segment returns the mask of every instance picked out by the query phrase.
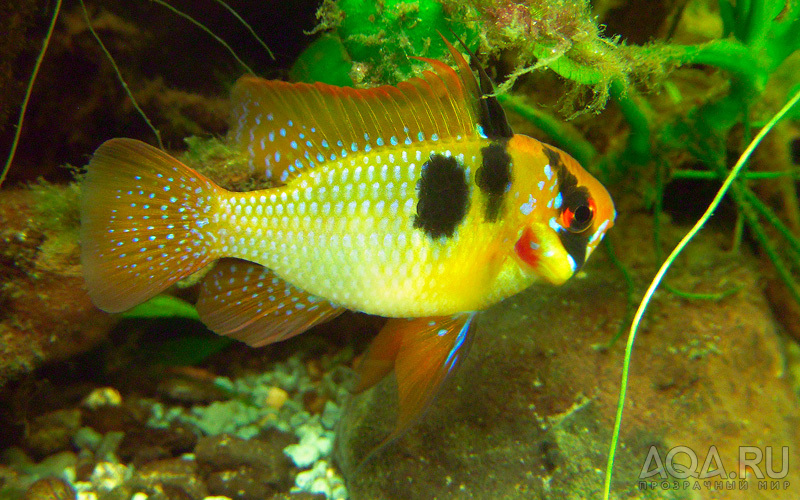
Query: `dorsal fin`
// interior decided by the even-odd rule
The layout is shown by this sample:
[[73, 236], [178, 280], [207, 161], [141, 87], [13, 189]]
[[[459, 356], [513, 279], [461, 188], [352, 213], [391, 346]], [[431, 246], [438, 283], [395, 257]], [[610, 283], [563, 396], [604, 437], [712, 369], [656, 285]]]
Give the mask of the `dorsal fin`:
[[[264, 169], [268, 177], [285, 183], [301, 170], [312, 168], [323, 162], [335, 160], [357, 152], [368, 152], [377, 148], [411, 144], [448, 138], [466, 138], [477, 133], [478, 109], [474, 101], [477, 86], [472, 73], [457, 72], [442, 62], [430, 59], [418, 58], [430, 64], [433, 70], [393, 86], [388, 85], [365, 89], [333, 86], [321, 83], [309, 84], [266, 80], [251, 76], [240, 77], [232, 92], [233, 109], [230, 137], [235, 144], [248, 153], [254, 169]], [[451, 47], [461, 68], [467, 62]]]
[[478, 121], [485, 136], [491, 139], [511, 138], [513, 134], [502, 107], [494, 95], [495, 91], [492, 81], [475, 55], [468, 47], [462, 39], [451, 30], [452, 34], [470, 56], [470, 66], [478, 72], [480, 85], [475, 84], [474, 77], [463, 58], [444, 36], [440, 34], [451, 53], [459, 65], [459, 71], [462, 75], [462, 80], [466, 81], [468, 79], [464, 74], [469, 71], [473, 85], [470, 91], [477, 97], [478, 115]]

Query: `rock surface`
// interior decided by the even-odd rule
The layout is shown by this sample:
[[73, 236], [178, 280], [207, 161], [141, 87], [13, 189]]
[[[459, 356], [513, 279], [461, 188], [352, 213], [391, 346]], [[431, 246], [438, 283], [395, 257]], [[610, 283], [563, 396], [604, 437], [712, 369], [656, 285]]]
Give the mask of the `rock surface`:
[[[533, 288], [479, 315], [479, 329], [468, 359], [416, 427], [357, 469], [358, 462], [389, 433], [394, 421], [394, 380], [390, 378], [352, 402], [340, 424], [337, 456], [353, 499], [436, 499], [533, 498], [576, 499], [600, 497], [620, 381], [625, 338], [608, 349], [597, 349], [615, 336], [625, 316], [627, 287], [603, 250], [596, 252], [585, 273], [560, 288]], [[685, 300], [665, 291], [658, 292], [643, 323], [635, 345], [612, 490], [613, 498], [797, 498], [800, 493], [798, 470], [792, 468], [776, 490], [761, 491], [751, 473], [746, 492], [737, 479], [734, 490], [719, 492], [701, 481], [698, 490], [682, 487], [640, 492], [637, 481], [652, 445], [663, 461], [671, 448], [684, 445], [697, 453], [699, 470], [713, 445], [727, 473], [737, 472], [739, 446], [773, 446], [773, 470], [780, 471], [781, 446], [790, 446], [790, 455], [798, 450], [798, 401], [783, 374], [782, 341], [760, 288], [753, 260], [723, 251], [713, 235], [702, 235], [678, 261], [666, 282], [678, 289], [706, 293], [741, 286], [738, 292], [718, 302]], [[638, 298], [656, 269], [647, 219], [633, 217], [614, 228], [618, 255], [634, 274]], [[682, 232], [672, 227], [668, 237], [675, 242]], [[685, 454], [674, 462], [689, 463]]]

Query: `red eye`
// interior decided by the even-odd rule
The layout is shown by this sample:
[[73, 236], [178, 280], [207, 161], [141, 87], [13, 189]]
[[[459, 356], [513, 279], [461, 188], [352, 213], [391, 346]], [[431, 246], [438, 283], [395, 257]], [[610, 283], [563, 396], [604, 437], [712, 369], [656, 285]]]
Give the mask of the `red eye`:
[[596, 209], [595, 203], [593, 199], [589, 199], [585, 202], [576, 203], [572, 206], [565, 207], [561, 216], [561, 226], [574, 233], [579, 233], [584, 231], [590, 227], [593, 220]]

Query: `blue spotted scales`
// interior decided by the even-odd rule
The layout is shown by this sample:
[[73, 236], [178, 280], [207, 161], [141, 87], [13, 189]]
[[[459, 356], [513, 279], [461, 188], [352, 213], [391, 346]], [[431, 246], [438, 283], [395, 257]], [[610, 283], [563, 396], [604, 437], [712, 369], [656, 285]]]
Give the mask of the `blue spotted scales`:
[[448, 43], [459, 70], [438, 61], [423, 58], [433, 69], [396, 86], [357, 89], [262, 80], [252, 76], [242, 77], [233, 89], [230, 143], [247, 161], [254, 175], [270, 178], [279, 186], [254, 192], [228, 192], [160, 150], [131, 139], [113, 139], [99, 147], [89, 165], [82, 200], [82, 262], [89, 293], [99, 307], [111, 313], [126, 310], [209, 265], [215, 266], [203, 279], [197, 308], [201, 318], [213, 330], [257, 346], [282, 340], [349, 309], [392, 318], [374, 340], [359, 369], [359, 391], [373, 385], [393, 369], [397, 375], [401, 411], [392, 438], [408, 427], [430, 402], [442, 383], [467, 352], [475, 323], [473, 314], [538, 282], [563, 283], [581, 267], [614, 221], [614, 207], [606, 190], [569, 155], [529, 137], [512, 133], [485, 73], [477, 64], [478, 80], [463, 57]]

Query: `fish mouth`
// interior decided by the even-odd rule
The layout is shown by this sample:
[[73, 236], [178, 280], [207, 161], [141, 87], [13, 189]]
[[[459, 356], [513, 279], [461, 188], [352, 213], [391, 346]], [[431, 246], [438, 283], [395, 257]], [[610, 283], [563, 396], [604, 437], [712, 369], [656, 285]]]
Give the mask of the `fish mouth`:
[[524, 229], [516, 243], [515, 248], [517, 256], [522, 262], [523, 268], [538, 275], [549, 283], [556, 285], [563, 284], [575, 273], [576, 267], [574, 259], [565, 248], [558, 235], [548, 230], [547, 226], [543, 224], [535, 224]]

